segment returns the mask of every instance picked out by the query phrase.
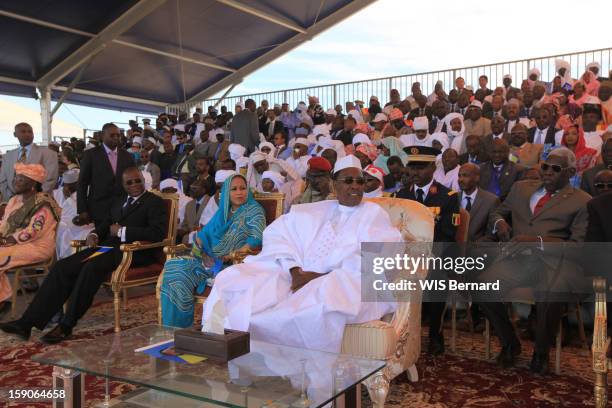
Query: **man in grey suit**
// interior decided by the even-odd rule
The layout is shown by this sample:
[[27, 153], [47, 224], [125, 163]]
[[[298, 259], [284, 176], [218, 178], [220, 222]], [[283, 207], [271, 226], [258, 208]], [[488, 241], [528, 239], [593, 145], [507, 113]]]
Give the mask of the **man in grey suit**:
[[0, 191], [2, 194], [2, 200], [7, 201], [14, 195], [12, 183], [15, 176], [14, 165], [18, 162], [22, 162], [30, 164], [40, 164], [44, 166], [47, 172], [47, 178], [42, 185], [43, 192], [51, 193], [54, 190], [58, 180], [58, 158], [57, 153], [47, 148], [36, 145], [33, 141], [34, 137], [32, 127], [26, 123], [18, 123], [14, 129], [14, 136], [18, 139], [20, 146], [15, 149], [7, 151], [2, 160], [2, 166], [0, 170]]
[[480, 167], [472, 163], [466, 163], [459, 168], [458, 183], [461, 190], [459, 197], [461, 207], [470, 213], [470, 219], [468, 231], [468, 242], [474, 242], [486, 238], [488, 221], [491, 213], [496, 209], [500, 202], [497, 196], [485, 190], [478, 188], [480, 177]]
[[483, 282], [499, 281], [499, 292], [491, 293], [494, 303], [482, 302], [480, 308], [490, 321], [502, 344], [502, 350], [497, 360], [502, 367], [512, 366], [521, 349], [520, 343], [502, 300], [511, 301], [508, 296], [512, 289], [519, 287], [529, 287], [534, 290], [536, 313], [536, 342], [530, 366], [532, 372], [543, 374], [548, 371], [550, 345], [555, 336], [560, 323], [562, 303], [559, 296], [582, 292], [589, 289], [576, 266], [571, 262], [572, 252], [558, 243], [579, 243], [584, 241], [588, 223], [587, 203], [591, 199], [587, 193], [570, 185], [569, 180], [576, 172], [576, 156], [568, 149], [563, 147], [552, 150], [541, 167], [542, 181], [525, 180], [515, 183], [506, 199], [490, 217], [490, 226], [493, 234], [501, 241], [508, 241], [501, 256], [480, 277]]
[[600, 171], [608, 169], [612, 170], [612, 138], [608, 138], [601, 148], [601, 157], [603, 162], [585, 171], [582, 176], [581, 185], [581, 189], [583, 190], [592, 196], [598, 195], [596, 190], [594, 186], [594, 181], [595, 177]]
[[232, 120], [231, 127], [231, 142], [240, 144], [247, 149], [247, 154], [253, 153], [260, 141], [259, 132], [259, 124], [256, 112], [256, 105], [253, 99], [247, 99], [245, 103], [245, 109], [236, 114]]
[[188, 242], [189, 233], [198, 229], [199, 229], [199, 221], [203, 211], [210, 198], [209, 184], [206, 180], [196, 179], [190, 186], [190, 195], [193, 199], [186, 204], [184, 217], [177, 234], [181, 239], [183, 243], [187, 244]]
[[493, 193], [503, 201], [516, 181], [520, 180], [524, 171], [524, 167], [516, 164], [509, 160], [509, 145], [504, 139], [495, 139], [492, 144], [492, 156], [490, 161], [480, 165], [480, 188]]
[[152, 183], [151, 188], [158, 190], [160, 183], [160, 170], [159, 166], [154, 163], [150, 161], [150, 152], [144, 149], [141, 151], [140, 162], [141, 162], [140, 169], [142, 171], [146, 171], [150, 173], [152, 179]]

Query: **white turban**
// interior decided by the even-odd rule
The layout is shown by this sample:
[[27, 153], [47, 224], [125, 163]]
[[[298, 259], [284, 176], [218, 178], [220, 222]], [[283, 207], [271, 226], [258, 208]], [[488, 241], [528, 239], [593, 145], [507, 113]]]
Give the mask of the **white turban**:
[[419, 116], [421, 117], [416, 117], [413, 122], [413, 128], [415, 131], [418, 130], [428, 130], [429, 124], [428, 118], [425, 116]]
[[217, 170], [215, 174], [215, 183], [223, 183], [229, 177], [234, 174], [238, 174], [233, 170]]
[[536, 74], [536, 75], [539, 80], [540, 75], [540, 71], [539, 69], [534, 67], [535, 68], [530, 69], [528, 76], [531, 76], [532, 74]]
[[365, 134], [361, 133], [358, 133], [353, 137], [352, 142], [353, 145], [358, 144], [362, 144], [373, 145], [373, 144], [370, 138]]
[[349, 155], [337, 160], [334, 167], [333, 173], [335, 174], [342, 170], [349, 168], [354, 168], [362, 170], [361, 163], [357, 157], [353, 155]]
[[270, 157], [274, 157], [276, 151], [276, 147], [271, 143], [266, 141], [259, 144], [258, 148], [260, 151], [265, 147], [270, 148], [270, 153], [268, 153], [269, 158]]
[[137, 143], [138, 144], [141, 146], [143, 141], [142, 137], [138, 136], [137, 136], [133, 138], [132, 143], [133, 144]]
[[273, 171], [267, 170], [269, 171], [264, 171], [264, 172], [261, 177], [262, 181], [265, 179], [269, 179], [273, 181], [274, 184], [276, 189], [280, 191], [283, 186], [285, 182], [284, 177], [279, 173], [275, 171]]
[[77, 183], [78, 181], [79, 173], [79, 169], [74, 168], [76, 169], [67, 170], [63, 173], [62, 178], [63, 183], [66, 184], [70, 184]]
[[163, 190], [167, 188], [173, 188], [177, 190], [179, 189], [177, 180], [170, 178], [169, 178], [162, 180], [160, 183], [160, 190]]
[[255, 151], [250, 155], [249, 160], [251, 164], [257, 163], [257, 162], [265, 160], [268, 158], [268, 155], [260, 151]]
[[237, 161], [240, 157], [244, 157], [244, 155], [246, 152], [246, 148], [239, 144], [233, 143], [228, 146], [228, 150], [230, 154], [230, 158], [235, 161]]

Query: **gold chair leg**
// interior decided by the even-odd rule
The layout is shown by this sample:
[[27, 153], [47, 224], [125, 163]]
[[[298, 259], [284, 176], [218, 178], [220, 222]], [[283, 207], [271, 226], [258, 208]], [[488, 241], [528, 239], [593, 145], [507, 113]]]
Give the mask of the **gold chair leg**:
[[604, 278], [598, 277], [593, 280], [593, 285], [596, 296], [595, 299], [595, 310], [592, 352], [592, 365], [595, 376], [594, 392], [595, 408], [603, 408], [607, 406], [607, 376], [608, 366], [606, 354], [607, 350], [610, 345], [610, 341], [607, 337], [607, 323], [606, 300], [607, 283]]
[[114, 330], [116, 333], [121, 331], [120, 324], [120, 291], [118, 290], [113, 290], [114, 296]]
[[127, 305], [128, 299], [127, 292], [127, 288], [123, 288], [122, 293], [123, 291], [123, 309], [124, 311], [127, 310]]

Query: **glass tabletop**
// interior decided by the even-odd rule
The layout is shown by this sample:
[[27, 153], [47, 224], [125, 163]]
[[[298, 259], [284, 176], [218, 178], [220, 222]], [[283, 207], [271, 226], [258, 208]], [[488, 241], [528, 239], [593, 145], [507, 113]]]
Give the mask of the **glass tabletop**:
[[278, 407], [319, 407], [329, 402], [353, 386], [364, 380], [385, 366], [385, 361], [356, 358], [352, 356], [290, 347], [251, 340], [249, 353], [225, 363], [218, 363], [207, 360], [193, 364], [163, 360], [134, 350], [173, 339], [175, 328], [156, 325], [147, 325], [90, 340], [86, 340], [37, 355], [32, 358], [36, 362], [80, 371], [84, 373], [133, 384], [197, 400], [233, 407], [273, 406]]

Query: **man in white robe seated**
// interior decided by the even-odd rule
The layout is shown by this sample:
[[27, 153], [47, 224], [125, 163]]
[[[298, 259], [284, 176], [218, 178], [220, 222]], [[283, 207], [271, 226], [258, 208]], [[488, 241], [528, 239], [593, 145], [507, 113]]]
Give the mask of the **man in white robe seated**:
[[283, 187], [278, 191], [285, 194], [285, 202], [288, 203], [287, 209], [295, 198], [302, 192], [303, 186], [303, 181], [294, 168], [287, 162], [283, 160], [276, 159], [260, 151], [255, 151], [250, 155], [247, 173], [247, 181], [248, 187], [262, 193], [263, 191], [262, 181], [264, 172], [268, 171], [272, 171], [281, 175], [283, 180]]
[[77, 205], [76, 192], [79, 173], [79, 169], [72, 169], [64, 172], [62, 179], [63, 185], [53, 191], [53, 196], [55, 200], [62, 209], [61, 219], [57, 226], [56, 241], [56, 248], [57, 260], [62, 259], [73, 254], [74, 250], [70, 244], [72, 240], [84, 240], [92, 229], [94, 229], [94, 225], [90, 224], [79, 226], [75, 225], [72, 221], [77, 215]]
[[247, 257], [243, 263], [226, 268], [216, 277], [212, 291], [204, 306], [203, 331], [209, 331], [212, 322], [222, 320], [225, 328], [250, 332], [252, 338], [273, 343], [339, 353], [345, 325], [375, 320], [396, 309], [395, 302], [361, 303], [361, 242], [401, 242], [402, 238], [398, 230], [393, 227], [385, 210], [376, 204], [362, 201], [365, 183], [360, 161], [351, 155], [337, 161], [334, 170], [334, 186], [338, 199], [291, 206], [290, 212], [280, 217], [263, 231], [263, 251], [259, 255]]

